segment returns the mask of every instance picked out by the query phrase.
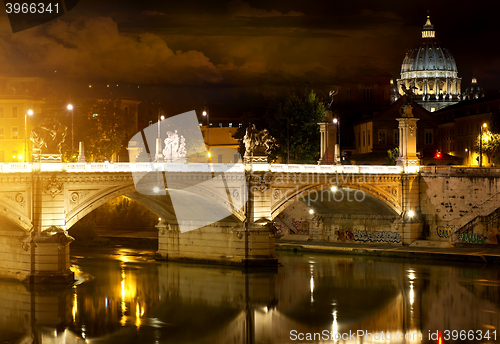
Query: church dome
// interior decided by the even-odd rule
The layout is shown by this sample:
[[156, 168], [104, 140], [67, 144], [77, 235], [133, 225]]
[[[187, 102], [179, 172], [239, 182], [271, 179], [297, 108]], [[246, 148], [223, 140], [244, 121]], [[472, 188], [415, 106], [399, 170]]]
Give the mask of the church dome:
[[455, 102], [459, 101], [462, 95], [460, 89], [461, 80], [458, 76], [458, 71], [456, 63], [448, 49], [442, 47], [435, 34], [434, 26], [431, 22], [428, 15], [422, 31], [422, 39], [419, 47], [408, 51], [403, 61], [401, 68], [401, 77], [397, 81], [399, 95], [403, 96], [402, 85], [407, 89], [415, 89], [416, 101], [425, 108], [431, 112]]
[[416, 71], [445, 71], [458, 72], [455, 61], [448, 49], [441, 47], [438, 40], [435, 37], [434, 26], [431, 24], [429, 16], [428, 16], [422, 32], [422, 41], [419, 47], [411, 50], [406, 55], [402, 64], [401, 73]]
[[478, 85], [477, 80], [476, 78], [473, 78], [471, 84], [466, 90], [463, 97], [464, 100], [469, 100], [476, 99], [484, 97], [484, 89], [480, 86]]

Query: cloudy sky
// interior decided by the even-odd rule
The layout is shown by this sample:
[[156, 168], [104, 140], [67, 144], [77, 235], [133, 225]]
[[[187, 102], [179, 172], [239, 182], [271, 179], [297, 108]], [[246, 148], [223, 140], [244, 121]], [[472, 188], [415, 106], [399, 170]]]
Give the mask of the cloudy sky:
[[310, 1], [289, 0], [245, 1], [241, 0], [219, 1], [185, 0], [181, 2], [172, 1], [81, 0], [73, 10], [54, 21], [13, 34], [6, 13], [0, 14], [0, 75], [19, 76], [38, 76], [71, 82], [112, 84], [157, 85], [171, 89], [178, 103], [176, 110], [189, 110], [203, 99], [216, 103], [235, 103], [250, 99], [258, 101], [272, 88], [307, 84], [326, 90], [338, 81], [359, 74], [362, 66], [373, 66], [373, 74], [388, 73], [397, 78], [406, 49], [418, 46], [427, 10], [436, 29], [436, 35], [455, 57], [464, 86], [474, 74], [485, 87], [498, 89], [500, 73], [497, 18], [489, 3], [474, 2], [462, 7], [455, 1], [425, 1], [413, 2], [391, 1]]

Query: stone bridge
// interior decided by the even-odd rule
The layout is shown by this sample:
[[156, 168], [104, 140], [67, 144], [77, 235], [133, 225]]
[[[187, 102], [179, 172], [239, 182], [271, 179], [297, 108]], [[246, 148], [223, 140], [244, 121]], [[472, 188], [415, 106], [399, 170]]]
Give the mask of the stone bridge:
[[[0, 181], [0, 276], [29, 282], [64, 281], [73, 278], [69, 268], [69, 246], [71, 239], [65, 232], [91, 211], [114, 198], [124, 195], [141, 203], [160, 216], [158, 259], [201, 261], [240, 266], [277, 265], [274, 253], [274, 221], [280, 213], [292, 204], [300, 204], [310, 209], [309, 221], [323, 240], [335, 241], [334, 230], [362, 230], [364, 241], [383, 241], [387, 236], [400, 239], [388, 241], [398, 244], [411, 244], [414, 240], [426, 238], [447, 241], [477, 217], [491, 214], [498, 208], [499, 182], [500, 171], [488, 169], [412, 168], [388, 166], [238, 164], [227, 166], [222, 164], [86, 163], [1, 164]], [[492, 227], [476, 220], [480, 224], [473, 226], [472, 231]], [[441, 228], [452, 228], [446, 238]]]

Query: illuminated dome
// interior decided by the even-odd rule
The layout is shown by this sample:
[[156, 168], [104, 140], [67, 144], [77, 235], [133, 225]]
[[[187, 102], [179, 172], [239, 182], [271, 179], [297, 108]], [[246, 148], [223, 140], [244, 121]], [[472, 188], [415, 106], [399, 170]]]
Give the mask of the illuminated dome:
[[480, 86], [478, 85], [477, 80], [476, 78], [473, 78], [470, 86], [468, 87], [463, 95], [463, 100], [469, 100], [476, 99], [484, 97], [484, 89]]
[[401, 77], [397, 82], [399, 95], [404, 95], [401, 86], [405, 85], [407, 88], [416, 87], [417, 102], [429, 111], [433, 111], [448, 105], [453, 104], [460, 100], [460, 78], [458, 78], [458, 70], [454, 59], [448, 49], [442, 47], [435, 36], [435, 31], [428, 15], [427, 19], [423, 27], [421, 44], [418, 48], [408, 51], [403, 61], [401, 69]]

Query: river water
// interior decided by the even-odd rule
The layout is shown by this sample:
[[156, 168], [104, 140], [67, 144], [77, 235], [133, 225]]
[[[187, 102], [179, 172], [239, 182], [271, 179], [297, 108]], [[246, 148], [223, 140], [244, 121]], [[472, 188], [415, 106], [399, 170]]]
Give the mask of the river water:
[[279, 252], [278, 257], [283, 267], [252, 270], [246, 274], [243, 270], [226, 267], [176, 263], [156, 262], [152, 251], [117, 248], [72, 249], [73, 266], [78, 282], [72, 286], [32, 286], [0, 280], [0, 343], [274, 343], [436, 343], [440, 335], [443, 343], [500, 343], [500, 273], [498, 268], [484, 265], [447, 264], [425, 261], [386, 260], [363, 257]]

